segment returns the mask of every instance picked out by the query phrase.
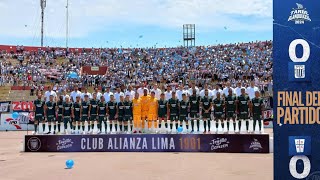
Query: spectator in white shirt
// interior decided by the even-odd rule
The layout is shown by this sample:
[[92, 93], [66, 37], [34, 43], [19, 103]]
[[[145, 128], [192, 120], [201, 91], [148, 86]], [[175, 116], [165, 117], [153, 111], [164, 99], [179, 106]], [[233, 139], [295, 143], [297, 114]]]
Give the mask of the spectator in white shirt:
[[134, 92], [133, 89], [131, 85], [127, 88], [129, 89], [125, 92], [125, 96], [127, 96], [128, 95], [131, 102], [133, 99], [135, 94], [135, 90]]
[[119, 103], [120, 101], [121, 89], [119, 88], [117, 88], [117, 91], [114, 95], [116, 102]]
[[158, 87], [158, 85], [156, 84], [154, 84], [153, 89], [151, 91], [155, 92], [155, 98], [159, 100], [160, 99], [161, 91]]
[[224, 96], [224, 97], [228, 96], [229, 92], [229, 88], [231, 88], [234, 94], [234, 90], [231, 86], [231, 84], [232, 83], [228, 82], [227, 81], [226, 86], [223, 90], [222, 92]]
[[56, 101], [57, 96], [56, 92], [53, 91], [51, 87], [52, 86], [48, 86], [48, 91], [45, 92], [45, 97], [44, 98], [45, 102], [48, 102], [50, 100], [50, 96], [51, 94], [54, 98], [54, 101]]
[[110, 100], [110, 95], [114, 95], [112, 94], [114, 93], [110, 92], [110, 87], [108, 87], [107, 86], [106, 91], [103, 95], [105, 99], [106, 102], [109, 102]]
[[96, 88], [98, 87], [94, 88], [94, 92], [95, 92], [98, 100], [100, 100], [102, 95], [102, 93], [100, 93], [98, 88]]
[[141, 82], [140, 86], [137, 91], [139, 93], [139, 97], [143, 96], [145, 87], [146, 86], [142, 83]]
[[172, 93], [170, 85], [169, 87], [168, 85], [167, 90], [165, 93], [165, 100], [167, 100], [167, 101], [172, 98]]
[[179, 101], [183, 100], [182, 99], [182, 94], [185, 92], [183, 88], [183, 85], [180, 85], [178, 90], [176, 92], [176, 96]]
[[84, 98], [86, 98], [83, 96], [88, 95], [89, 99], [92, 99], [92, 94], [87, 91], [87, 88], [84, 88], [84, 93], [82, 93], [81, 98], [84, 102]]
[[243, 88], [245, 87], [243, 87], [241, 82], [239, 82], [238, 81], [237, 86], [234, 91], [235, 91], [236, 97], [240, 96], [241, 94], [241, 89]]
[[199, 94], [200, 94], [200, 97], [204, 97], [205, 95], [205, 90], [208, 90], [208, 95], [211, 99], [213, 95], [213, 92], [209, 89], [207, 84], [206, 83], [204, 89], [201, 90]]
[[197, 88], [194, 83], [190, 86], [192, 87], [189, 89], [189, 94], [193, 94], [193, 90], [195, 89], [198, 96], [200, 94], [198, 86]]
[[255, 92], [260, 90], [259, 89], [259, 88], [255, 86], [255, 82], [253, 81], [251, 81], [250, 85], [251, 86], [246, 89], [246, 92], [251, 100], [252, 99], [255, 97]]
[[75, 86], [74, 89], [75, 90], [70, 93], [71, 99], [72, 102], [76, 102], [76, 98], [77, 96], [81, 96], [81, 92], [78, 90], [78, 86]]
[[217, 85], [219, 84], [215, 85], [215, 88], [212, 92], [213, 99], [214, 99], [218, 96], [216, 95], [219, 91], [220, 95], [222, 92], [222, 90], [221, 90], [219, 85]]

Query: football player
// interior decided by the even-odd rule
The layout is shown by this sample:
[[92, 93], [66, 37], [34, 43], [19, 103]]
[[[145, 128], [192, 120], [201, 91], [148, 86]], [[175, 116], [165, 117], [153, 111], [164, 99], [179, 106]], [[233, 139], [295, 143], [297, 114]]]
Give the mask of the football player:
[[[90, 123], [89, 128], [89, 133], [93, 132], [94, 127], [94, 123], [97, 122], [98, 107], [98, 103], [97, 94], [95, 93], [93, 93], [93, 97], [90, 101], [89, 110]], [[90, 131], [90, 127], [91, 125], [91, 129]]]
[[199, 116], [200, 102], [200, 98], [197, 94], [196, 88], [192, 90], [192, 94], [189, 98], [190, 104], [190, 114], [192, 130], [192, 134], [195, 130], [194, 129], [194, 120], [198, 121], [197, 122], [197, 131], [199, 131]]
[[263, 124], [261, 124], [262, 116], [264, 108], [263, 101], [262, 97], [261, 99], [260, 96], [260, 92], [258, 91], [255, 92], [255, 97], [251, 100], [252, 104], [250, 110], [251, 108], [251, 113], [253, 117], [254, 124], [253, 128], [254, 127], [255, 129], [257, 121], [259, 124], [259, 131], [261, 131], [261, 126], [262, 128]]
[[201, 99], [200, 101], [201, 103], [202, 112], [202, 116], [204, 123], [204, 135], [207, 131], [207, 122], [208, 124], [208, 132], [210, 129], [211, 112], [212, 106], [212, 100], [209, 96], [209, 91], [210, 90], [206, 89], [205, 88], [204, 95]]
[[81, 121], [82, 129], [84, 134], [86, 133], [85, 130], [85, 121], [88, 121], [89, 119], [89, 107], [90, 105], [89, 96], [90, 95], [86, 94], [84, 96], [84, 101], [82, 101], [80, 111]]
[[167, 104], [168, 108], [167, 106], [168, 112], [168, 116], [171, 121], [170, 128], [172, 131], [173, 123], [177, 123], [178, 121], [179, 113], [178, 115], [179, 111], [179, 100], [177, 99], [175, 91], [172, 91], [172, 98], [170, 99], [169, 100]]
[[49, 123], [49, 130], [48, 134], [51, 134], [52, 122], [54, 123], [54, 127], [53, 134], [55, 134], [55, 131], [54, 130], [56, 129], [55, 118], [55, 113], [56, 103], [53, 101], [54, 97], [55, 96], [51, 95], [49, 97], [49, 101], [46, 103], [45, 103], [44, 107], [45, 111], [44, 109], [44, 114], [48, 123]]
[[44, 109], [45, 101], [42, 100], [42, 95], [40, 92], [38, 95], [38, 99], [34, 101], [34, 108], [33, 108], [35, 111], [35, 120], [34, 124], [35, 128], [35, 132], [38, 132], [37, 128], [39, 123], [41, 122], [43, 123], [42, 125], [43, 131], [45, 131], [45, 127], [44, 114]]
[[[124, 102], [124, 107], [125, 105], [124, 112], [124, 131], [126, 132], [128, 131], [128, 121], [130, 121], [131, 126], [133, 126], [132, 118], [133, 116], [133, 108], [132, 110], [133, 106], [132, 101], [130, 101], [130, 96], [131, 95], [127, 94]], [[131, 127], [129, 127], [129, 128], [133, 128]]]
[[70, 102], [70, 97], [68, 94], [65, 98], [65, 102], [63, 104], [63, 109], [62, 116], [64, 123], [65, 132], [67, 135], [67, 124], [70, 123], [71, 125], [72, 120], [71, 122], [71, 117], [73, 117], [73, 110], [72, 112], [73, 105], [71, 101]]

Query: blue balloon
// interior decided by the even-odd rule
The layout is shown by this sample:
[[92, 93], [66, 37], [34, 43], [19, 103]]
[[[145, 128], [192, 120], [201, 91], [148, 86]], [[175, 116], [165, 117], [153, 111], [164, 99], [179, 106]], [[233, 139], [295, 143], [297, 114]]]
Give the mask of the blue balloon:
[[67, 160], [66, 163], [66, 167], [69, 169], [73, 168], [74, 164], [74, 161], [72, 160]]
[[181, 126], [177, 128], [178, 133], [180, 133], [184, 130], [183, 129]]
[[13, 119], [17, 119], [19, 117], [19, 113], [18, 112], [14, 112], [13, 114], [12, 112], [12, 117]]

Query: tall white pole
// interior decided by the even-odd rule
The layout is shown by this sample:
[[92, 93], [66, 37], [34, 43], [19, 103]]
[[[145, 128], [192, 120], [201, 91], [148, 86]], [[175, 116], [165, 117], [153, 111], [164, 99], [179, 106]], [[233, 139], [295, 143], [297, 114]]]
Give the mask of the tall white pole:
[[68, 43], [69, 29], [69, 13], [68, 9], [69, 5], [69, 0], [67, 0], [66, 13], [66, 48], [68, 48]]

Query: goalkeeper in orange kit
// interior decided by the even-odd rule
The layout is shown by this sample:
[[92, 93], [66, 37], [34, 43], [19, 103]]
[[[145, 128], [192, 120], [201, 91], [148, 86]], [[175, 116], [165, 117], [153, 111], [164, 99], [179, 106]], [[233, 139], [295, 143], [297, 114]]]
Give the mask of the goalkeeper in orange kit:
[[144, 128], [145, 124], [145, 119], [146, 121], [148, 117], [149, 105], [150, 95], [148, 95], [148, 91], [149, 90], [145, 89], [143, 91], [143, 96], [140, 97], [141, 105], [141, 114], [142, 124], [142, 128]]
[[156, 121], [158, 117], [158, 101], [155, 97], [155, 93], [153, 90], [151, 93], [151, 96], [148, 102], [148, 128], [151, 128], [152, 126], [152, 121], [154, 121], [154, 126], [153, 128], [159, 127], [158, 126]]
[[141, 101], [139, 97], [139, 93], [136, 92], [135, 95], [134, 99], [132, 100], [133, 116], [134, 129], [135, 129], [133, 133], [137, 133], [139, 130], [139, 133], [141, 133], [142, 127], [142, 121], [141, 117], [142, 109], [141, 105], [142, 107]]

